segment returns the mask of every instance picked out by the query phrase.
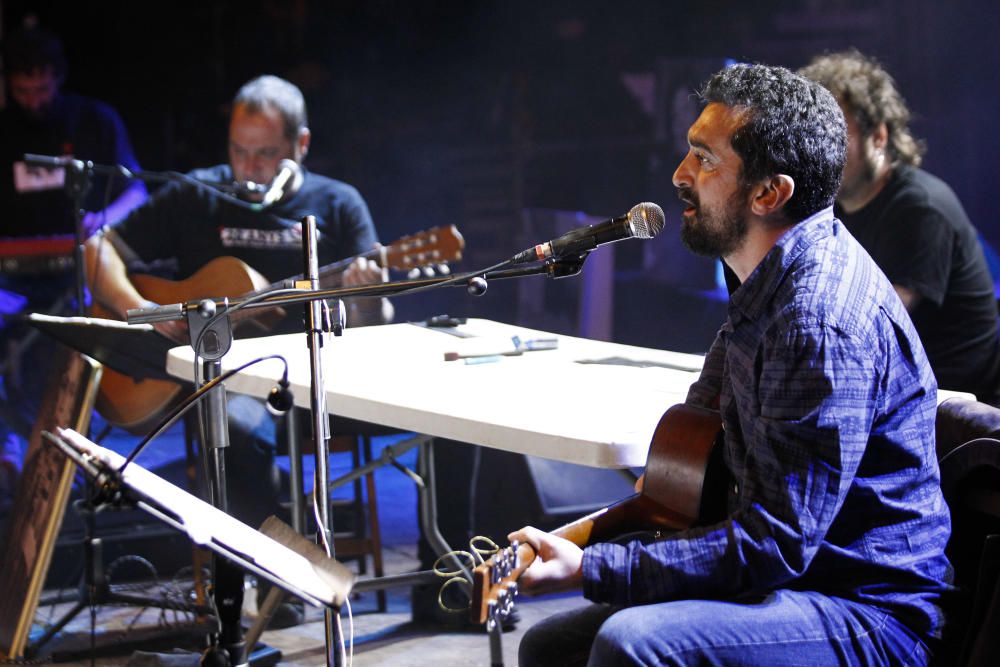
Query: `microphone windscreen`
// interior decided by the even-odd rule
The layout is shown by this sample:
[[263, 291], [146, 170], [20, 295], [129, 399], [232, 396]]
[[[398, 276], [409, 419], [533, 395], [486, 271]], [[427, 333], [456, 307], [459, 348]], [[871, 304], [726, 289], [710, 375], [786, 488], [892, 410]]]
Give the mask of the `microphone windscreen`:
[[279, 162], [278, 170], [279, 171], [275, 173], [280, 173], [280, 171], [286, 169], [290, 171], [290, 175], [294, 175], [298, 173], [300, 169], [300, 165], [295, 161], [286, 157]]
[[665, 223], [665, 216], [660, 206], [654, 203], [648, 202], [644, 202], [634, 206], [629, 212], [628, 216], [636, 238], [645, 239], [652, 238], [661, 232]]
[[268, 407], [272, 412], [280, 414], [286, 412], [292, 408], [294, 404], [294, 398], [288, 386], [287, 382], [278, 382], [280, 383], [271, 389], [266, 402]]

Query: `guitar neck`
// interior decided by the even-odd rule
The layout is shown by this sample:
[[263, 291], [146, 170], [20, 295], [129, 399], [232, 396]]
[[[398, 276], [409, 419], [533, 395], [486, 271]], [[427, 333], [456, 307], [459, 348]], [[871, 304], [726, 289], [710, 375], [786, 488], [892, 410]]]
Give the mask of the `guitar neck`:
[[582, 548], [595, 543], [609, 540], [629, 532], [650, 529], [655, 527], [670, 530], [677, 530], [687, 527], [690, 523], [686, 519], [658, 503], [645, 494], [635, 494], [556, 529], [552, 531], [553, 535], [567, 540]]
[[[321, 288], [334, 287], [341, 283], [335, 279], [360, 257], [375, 261], [381, 268], [405, 271], [442, 265], [461, 259], [461, 253], [464, 246], [464, 240], [454, 225], [436, 227], [403, 237], [386, 246], [379, 245], [366, 252], [320, 267], [319, 272], [319, 283]], [[303, 279], [302, 274], [282, 281], [270, 287], [284, 287]]]
[[[319, 268], [318, 277], [320, 288], [335, 286], [340, 283], [332, 279], [339, 277], [357, 258], [364, 258], [376, 261], [380, 266], [384, 266], [384, 248], [379, 247], [366, 252], [331, 263]], [[268, 286], [272, 288], [284, 286], [304, 279], [304, 275], [300, 274]]]
[[[625, 530], [637, 528], [646, 523], [642, 518], [647, 515], [644, 507], [648, 501], [642, 495], [635, 495], [603, 508], [552, 531], [554, 535], [569, 540], [581, 548], [598, 541], [602, 541]], [[475, 622], [485, 623], [489, 615], [489, 599], [488, 569], [481, 565], [474, 572], [473, 598], [470, 611]], [[505, 581], [516, 582], [537, 556], [532, 545], [524, 543], [517, 546], [516, 566], [504, 577]]]

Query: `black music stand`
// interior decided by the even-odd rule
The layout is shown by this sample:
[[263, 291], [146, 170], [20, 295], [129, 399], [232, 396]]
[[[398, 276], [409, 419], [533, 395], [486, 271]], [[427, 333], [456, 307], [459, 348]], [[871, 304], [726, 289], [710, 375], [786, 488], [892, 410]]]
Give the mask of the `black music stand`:
[[[173, 345], [169, 340], [154, 331], [151, 326], [130, 325], [117, 321], [83, 317], [63, 317], [32, 313], [26, 316], [26, 321], [47, 335], [119, 372], [138, 378], [151, 377], [167, 378], [164, 369], [167, 350]], [[80, 586], [80, 594], [75, 605], [30, 645], [29, 652], [33, 655], [84, 609], [95, 604], [124, 604], [141, 607], [175, 608], [177, 603], [149, 596], [113, 592], [104, 570], [100, 540], [95, 537], [95, 508], [89, 498], [80, 504], [84, 525], [84, 571]], [[191, 610], [201, 614], [213, 614], [212, 608], [195, 606]], [[91, 484], [87, 478], [89, 497]]]
[[59, 429], [57, 434], [45, 433], [46, 439], [73, 460], [99, 491], [99, 496], [105, 503], [139, 508], [186, 535], [196, 544], [209, 549], [236, 567], [269, 581], [276, 586], [315, 606], [337, 609], [346, 601], [356, 577], [348, 568], [326, 554], [322, 549], [273, 516], [269, 517], [260, 530], [256, 530], [150, 472], [113, 451], [103, 448], [70, 429]]
[[[57, 317], [31, 313], [27, 318], [29, 323], [71, 347], [103, 363], [110, 368], [138, 380], [148, 378], [178, 381], [165, 372], [167, 352], [177, 344], [160, 334], [149, 324], [128, 324], [121, 321], [86, 317]], [[215, 614], [222, 622], [221, 645], [212, 648], [226, 648], [237, 663], [243, 663], [246, 646], [232, 635], [239, 633], [239, 609], [242, 605], [242, 571], [230, 564], [231, 560], [216, 561], [213, 572], [216, 602]], [[228, 444], [228, 436], [219, 432], [226, 424], [224, 417], [210, 421], [204, 432], [208, 434], [204, 457], [210, 492], [215, 506], [226, 516], [224, 467], [221, 460], [223, 447]], [[254, 664], [272, 664], [271, 659], [276, 652], [266, 646], [263, 651], [255, 651], [250, 658]], [[211, 414], [225, 410], [224, 396], [217, 391], [208, 396]], [[96, 574], [87, 573], [87, 577], [102, 580], [100, 561], [94, 564]], [[212, 370], [206, 366], [206, 378], [211, 379]], [[217, 441], [225, 445], [212, 444]]]
[[152, 325], [130, 325], [120, 321], [87, 317], [62, 317], [31, 313], [25, 317], [30, 324], [64, 344], [95, 359], [113, 370], [136, 379], [150, 378], [177, 381], [165, 371], [168, 350], [177, 345], [154, 330]]
[[253, 574], [260, 576], [314, 606], [340, 607], [350, 593], [356, 577], [350, 569], [325, 554], [322, 549], [273, 516], [266, 521], [260, 532], [133, 462], [124, 466], [126, 459], [118, 453], [100, 446], [71, 429], [58, 429], [58, 434], [46, 434], [46, 439], [70, 457], [97, 487], [107, 502], [133, 505], [187, 535], [193, 542], [209, 549]]

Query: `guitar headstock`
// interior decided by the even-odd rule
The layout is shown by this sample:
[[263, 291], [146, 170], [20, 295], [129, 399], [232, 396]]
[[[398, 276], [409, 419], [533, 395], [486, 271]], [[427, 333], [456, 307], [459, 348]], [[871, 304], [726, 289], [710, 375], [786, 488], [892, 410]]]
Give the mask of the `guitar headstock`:
[[519, 544], [515, 541], [509, 547], [499, 550], [485, 562], [474, 569], [473, 576], [472, 603], [469, 609], [472, 622], [481, 624], [486, 622], [488, 631], [493, 631], [496, 625], [501, 623], [512, 612], [518, 592], [517, 580], [535, 558], [535, 551], [527, 544]]
[[433, 228], [400, 238], [383, 249], [381, 265], [387, 268], [405, 271], [431, 266], [441, 265], [461, 259], [465, 241], [455, 225], [447, 225]]

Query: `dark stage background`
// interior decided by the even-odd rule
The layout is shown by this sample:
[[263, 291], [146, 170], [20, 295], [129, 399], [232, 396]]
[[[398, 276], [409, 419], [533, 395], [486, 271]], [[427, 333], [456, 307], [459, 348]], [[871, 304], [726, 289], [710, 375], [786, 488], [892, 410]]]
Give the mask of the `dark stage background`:
[[[969, 0], [759, 0], [755, 2], [523, 2], [250, 0], [189, 2], [35, 2], [0, 0], [4, 31], [31, 11], [65, 40], [71, 67], [66, 88], [110, 101], [123, 114], [144, 169], [186, 169], [225, 160], [227, 104], [240, 83], [260, 73], [275, 73], [296, 82], [306, 94], [314, 140], [307, 166], [356, 185], [368, 201], [383, 240], [439, 224], [458, 224], [469, 244], [462, 270], [489, 264], [553, 235], [567, 217], [550, 211], [582, 212], [601, 217], [621, 214], [641, 200], [658, 201], [667, 213], [668, 229], [654, 241], [621, 243], [598, 252], [614, 254], [613, 278], [588, 286], [590, 296], [603, 295], [614, 317], [610, 332], [583, 331], [631, 343], [704, 352], [722, 316], [713, 262], [689, 257], [676, 239], [676, 198], [669, 179], [684, 150], [683, 135], [697, 111], [692, 91], [728, 58], [799, 67], [817, 52], [854, 46], [881, 59], [896, 77], [915, 114], [914, 129], [930, 145], [925, 166], [952, 184], [987, 241], [1000, 241], [1000, 223], [993, 214], [1000, 143], [995, 127], [1000, 16], [991, 3]], [[486, 296], [475, 300], [458, 290], [396, 300], [399, 317], [411, 319], [442, 312], [516, 321], [564, 332], [581, 331], [575, 318], [583, 280], [547, 281], [537, 278], [516, 284], [492, 284]]]

